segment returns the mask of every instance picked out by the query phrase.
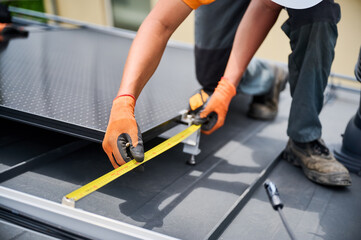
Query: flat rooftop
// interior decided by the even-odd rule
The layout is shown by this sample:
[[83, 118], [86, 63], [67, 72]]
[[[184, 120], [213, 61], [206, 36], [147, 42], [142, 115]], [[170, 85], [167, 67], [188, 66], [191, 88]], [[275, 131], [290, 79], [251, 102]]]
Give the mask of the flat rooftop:
[[[278, 117], [274, 121], [266, 122], [251, 120], [245, 116], [250, 98], [242, 95], [235, 97], [231, 104], [225, 126], [210, 136], [201, 136], [201, 154], [196, 157], [197, 164], [191, 167], [185, 163], [190, 156], [182, 151], [181, 144], [143, 165], [144, 171], [132, 171], [83, 199], [78, 202], [76, 207], [84, 210], [181, 239], [204, 239], [227, 213], [248, 187], [254, 182], [265, 167], [279, 156], [287, 142], [286, 130], [288, 113], [291, 99], [287, 88], [281, 95], [280, 110]], [[356, 239], [361, 235], [360, 194], [361, 178], [352, 173], [353, 186], [346, 188], [333, 188], [321, 186], [306, 179], [300, 169], [280, 160], [268, 176], [277, 186], [285, 205], [284, 213], [298, 239]], [[90, 143], [87, 147], [56, 160], [51, 160], [0, 184], [2, 186], [60, 203], [63, 196], [113, 169], [99, 143]], [[18, 163], [77, 139], [68, 136], [2, 119], [1, 124], [2, 135], [0, 139], [0, 171]], [[219, 239], [289, 239], [277, 213], [272, 209], [262, 185], [253, 194]], [[323, 126], [323, 137], [331, 149], [340, 146], [341, 136], [349, 119], [356, 113], [360, 96], [337, 90], [336, 95], [324, 108], [321, 114]], [[146, 144], [146, 148], [150, 148], [164, 139], [156, 138]]]
[[[361, 235], [361, 180], [359, 175], [352, 174], [352, 187], [334, 188], [321, 186], [306, 179], [301, 170], [279, 158], [288, 140], [286, 132], [291, 101], [289, 88], [281, 93], [278, 117], [272, 121], [258, 121], [245, 117], [251, 98], [245, 95], [238, 95], [232, 100], [225, 125], [210, 136], [202, 135], [200, 145], [201, 152], [196, 158], [197, 165], [193, 166], [186, 164], [190, 157], [180, 144], [145, 164], [144, 168], [131, 171], [76, 203], [76, 208], [92, 213], [180, 239], [205, 239], [218, 232], [217, 239], [289, 239], [278, 215], [271, 207], [262, 184], [266, 177], [276, 184], [285, 205], [284, 214], [298, 239], [358, 239]], [[62, 197], [113, 169], [99, 142], [105, 130], [112, 99], [118, 87], [121, 63], [115, 60], [121, 56], [125, 57], [131, 39], [92, 31], [85, 28], [69, 30], [36, 28], [29, 38], [14, 40], [0, 54], [0, 115], [5, 118], [0, 118], [0, 171], [5, 171], [18, 164], [38, 156], [50, 156], [37, 165], [22, 169], [2, 182], [1, 186], [61, 204]], [[168, 48], [160, 70], [155, 76], [136, 108], [136, 115], [143, 129], [149, 130], [177, 117], [187, 104], [188, 98], [198, 86], [194, 77], [194, 67], [192, 48], [178, 47]], [[339, 148], [346, 125], [358, 108], [361, 95], [335, 89], [328, 97], [327, 102], [320, 116], [323, 126], [323, 138], [331, 150]], [[0, 220], [0, 239], [50, 239], [50, 237]], [[80, 140], [86, 145], [57, 159], [48, 152]], [[153, 135], [144, 145], [147, 150], [165, 140]], [[86, 107], [70, 116], [74, 111], [71, 107], [74, 101]], [[86, 51], [92, 49], [89, 59], [74, 51]], [[74, 39], [81, 40], [82, 46], [78, 50], [72, 43]], [[63, 51], [57, 48], [59, 38], [67, 47]], [[27, 91], [32, 92], [33, 100], [22, 99]], [[107, 79], [108, 86], [99, 85], [98, 79]], [[72, 79], [73, 74], [63, 69], [73, 69], [78, 81]], [[112, 72], [107, 72], [109, 64], [103, 61], [110, 61]], [[232, 211], [234, 218], [227, 218]], [[73, 57], [67, 62], [69, 53]], [[92, 78], [91, 72], [99, 78]], [[18, 51], [23, 47], [27, 52]], [[177, 91], [168, 91], [169, 87]], [[84, 65], [85, 69], [78, 68]]]

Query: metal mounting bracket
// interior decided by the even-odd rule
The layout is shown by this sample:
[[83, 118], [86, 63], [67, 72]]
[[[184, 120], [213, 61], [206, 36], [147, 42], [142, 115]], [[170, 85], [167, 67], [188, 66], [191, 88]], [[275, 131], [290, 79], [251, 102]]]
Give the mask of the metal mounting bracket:
[[[183, 145], [184, 143], [183, 152], [187, 153], [191, 155], [190, 159], [187, 160], [187, 164], [193, 165], [197, 164], [195, 158], [201, 151], [199, 147], [201, 131], [197, 129], [197, 131], [193, 133], [193, 134], [183, 141], [182, 140]], [[179, 121], [180, 124], [176, 125], [176, 126], [160, 135], [159, 136], [159, 137], [167, 139], [173, 136], [183, 130], [192, 125], [193, 123], [194, 116], [193, 115], [189, 115], [187, 110], [183, 110], [185, 111], [180, 112], [181, 117]]]
[[[196, 163], [195, 156], [197, 156], [201, 151], [199, 147], [200, 142], [201, 130], [199, 129], [185, 140], [183, 143], [184, 143], [183, 152], [190, 154], [191, 154], [191, 156], [189, 160], [188, 159], [187, 164], [191, 165], [195, 165]], [[191, 126], [193, 123], [193, 116], [186, 113], [182, 115], [181, 121], [185, 123], [189, 126]]]

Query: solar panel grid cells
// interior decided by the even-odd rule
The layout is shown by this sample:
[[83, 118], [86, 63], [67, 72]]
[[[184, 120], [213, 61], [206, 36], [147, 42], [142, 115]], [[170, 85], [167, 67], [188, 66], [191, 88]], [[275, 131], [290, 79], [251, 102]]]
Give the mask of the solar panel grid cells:
[[[112, 101], [119, 87], [122, 71], [132, 39], [100, 33], [87, 29], [35, 32], [31, 33], [27, 39], [18, 39], [11, 42], [0, 54], [0, 106], [37, 116], [88, 129], [93, 129], [105, 132], [107, 124]], [[187, 108], [188, 97], [199, 87], [195, 79], [194, 72], [193, 52], [191, 48], [173, 47], [168, 47], [158, 69], [138, 99], [135, 114], [142, 132], [147, 131], [177, 116], [181, 110]]]

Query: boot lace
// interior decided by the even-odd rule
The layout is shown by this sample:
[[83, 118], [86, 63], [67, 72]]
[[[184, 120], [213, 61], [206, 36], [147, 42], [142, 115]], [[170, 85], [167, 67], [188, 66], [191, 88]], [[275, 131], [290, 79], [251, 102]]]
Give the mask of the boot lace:
[[313, 150], [315, 154], [320, 155], [324, 154], [325, 155], [329, 155], [329, 150], [321, 141], [317, 140], [316, 140], [312, 142], [311, 143], [311, 147]]

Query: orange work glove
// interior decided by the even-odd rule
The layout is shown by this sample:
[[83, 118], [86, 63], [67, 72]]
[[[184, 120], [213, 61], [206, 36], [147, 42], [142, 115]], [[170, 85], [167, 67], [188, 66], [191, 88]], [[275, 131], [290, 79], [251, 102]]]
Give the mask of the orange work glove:
[[108, 125], [105, 135], [102, 146], [114, 168], [116, 168], [125, 163], [134, 159], [139, 162], [144, 161], [144, 148], [141, 133], [135, 119], [134, 113], [135, 103], [136, 102], [134, 96], [130, 95], [121, 95], [114, 99]]
[[212, 133], [219, 128], [223, 126], [230, 102], [232, 98], [236, 95], [236, 89], [233, 84], [232, 84], [223, 76], [218, 83], [217, 87], [207, 103], [206, 104], [204, 110], [197, 115], [195, 119], [195, 124], [202, 124], [202, 132], [207, 135]]
[[6, 27], [9, 25], [7, 23], [0, 23], [0, 34], [5, 28]]

